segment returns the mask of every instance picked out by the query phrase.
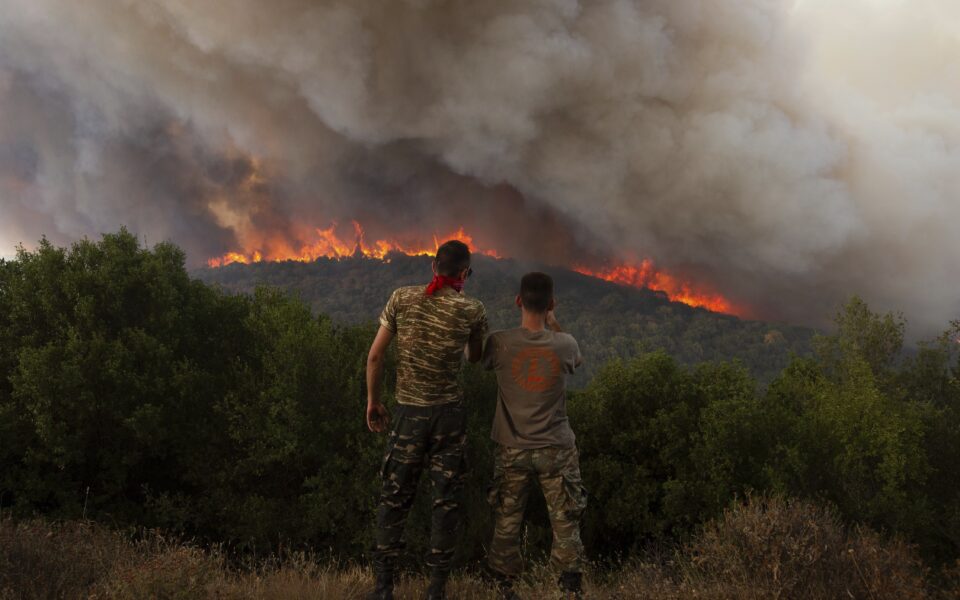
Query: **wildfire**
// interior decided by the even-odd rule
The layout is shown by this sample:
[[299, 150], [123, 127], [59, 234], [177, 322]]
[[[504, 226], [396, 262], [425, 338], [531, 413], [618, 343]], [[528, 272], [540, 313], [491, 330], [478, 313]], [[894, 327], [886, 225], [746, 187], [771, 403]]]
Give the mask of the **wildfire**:
[[665, 292], [670, 300], [696, 307], [702, 307], [715, 312], [730, 314], [741, 314], [740, 310], [733, 306], [731, 302], [721, 295], [657, 269], [651, 260], [642, 260], [640, 266], [624, 265], [598, 270], [591, 269], [583, 266], [575, 266], [573, 270], [586, 275], [625, 285], [640, 288], [645, 288]]
[[[383, 259], [392, 252], [410, 255], [433, 255], [442, 242], [456, 238], [469, 246], [472, 252], [498, 258], [502, 258], [495, 250], [479, 247], [462, 227], [446, 236], [433, 235], [430, 240], [384, 240], [366, 241], [364, 230], [358, 222], [352, 221], [352, 237], [345, 237], [338, 233], [338, 224], [332, 223], [327, 229], [316, 229], [311, 232], [312, 240], [295, 249], [286, 243], [263, 244], [262, 248], [243, 253], [233, 252], [208, 260], [208, 266], [215, 268], [235, 263], [246, 264], [268, 261], [287, 261], [311, 262], [323, 257], [337, 259], [359, 256], [376, 259]], [[741, 312], [725, 298], [719, 294], [660, 270], [649, 260], [644, 260], [639, 266], [622, 265], [604, 269], [592, 269], [585, 266], [574, 266], [573, 270], [586, 275], [629, 286], [665, 292], [671, 300], [721, 313], [737, 314]]]
[[465, 233], [462, 227], [456, 231], [444, 236], [433, 235], [431, 241], [417, 240], [412, 241], [378, 240], [369, 243], [365, 238], [364, 230], [358, 222], [353, 221], [353, 240], [338, 235], [336, 222], [325, 229], [317, 229], [313, 232], [316, 239], [296, 249], [290, 249], [283, 245], [279, 245], [279, 250], [256, 250], [246, 253], [230, 252], [207, 261], [208, 266], [215, 268], [224, 266], [234, 263], [247, 264], [265, 261], [289, 261], [310, 262], [324, 257], [336, 259], [357, 256], [364, 256], [369, 258], [382, 259], [392, 252], [410, 255], [434, 255], [441, 243], [453, 239], [463, 242], [474, 252], [500, 259], [496, 251], [477, 247], [471, 236]]

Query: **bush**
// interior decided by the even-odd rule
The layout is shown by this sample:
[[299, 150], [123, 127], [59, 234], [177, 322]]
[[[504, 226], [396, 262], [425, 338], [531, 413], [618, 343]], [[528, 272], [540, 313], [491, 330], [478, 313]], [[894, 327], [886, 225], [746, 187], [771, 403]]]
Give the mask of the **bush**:
[[651, 543], [662, 543], [690, 533], [694, 526], [718, 513], [732, 496], [767, 487], [766, 460], [776, 436], [764, 406], [754, 393], [754, 382], [743, 368], [734, 364], [703, 365], [695, 369], [684, 368], [664, 353], [651, 353], [625, 363], [616, 362], [606, 366], [585, 391], [576, 395], [571, 405], [571, 416], [581, 449], [583, 477], [590, 494], [590, 507], [586, 515], [585, 534], [589, 547], [604, 552], [626, 554]]
[[726, 510], [718, 520], [710, 522], [685, 551], [683, 579], [687, 586], [697, 589], [717, 591], [716, 597], [743, 598], [826, 598], [833, 597], [909, 599], [926, 597], [923, 566], [912, 548], [900, 540], [885, 540], [876, 533], [862, 527], [846, 528], [834, 510], [808, 502], [771, 497], [751, 499]]
[[[363, 423], [365, 357], [376, 324], [346, 327], [312, 313], [303, 302], [270, 288], [237, 297], [189, 279], [180, 250], [166, 243], [147, 250], [127, 231], [61, 249], [47, 243], [0, 265], [0, 509], [22, 517], [91, 518], [120, 525], [156, 527], [251, 555], [291, 547], [349, 560], [363, 560], [370, 543], [384, 437], [368, 433]], [[687, 541], [734, 498], [769, 492], [834, 504], [844, 520], [903, 535], [936, 561], [950, 563], [960, 555], [960, 490], [952, 478], [960, 457], [960, 389], [957, 338], [960, 324], [907, 359], [902, 358], [903, 323], [895, 315], [877, 316], [856, 298], [838, 316], [838, 333], [817, 340], [818, 356], [796, 359], [764, 390], [739, 363], [709, 363], [688, 367], [661, 351], [607, 364], [584, 390], [571, 394], [569, 413], [580, 446], [583, 476], [590, 495], [583, 534], [589, 556], [604, 560]], [[472, 467], [463, 503], [465, 519], [456, 561], [462, 565], [481, 561], [492, 527], [485, 492], [492, 470], [492, 443], [487, 439], [497, 390], [492, 375], [469, 365], [462, 374], [470, 421], [469, 456]], [[542, 497], [534, 493], [525, 526], [526, 556], [545, 557], [552, 537]], [[408, 523], [411, 566], [426, 552], [430, 517], [429, 483], [425, 480]], [[390, 362], [386, 374], [386, 399], [391, 399], [396, 371]]]
[[30, 521], [16, 524], [6, 520], [0, 520], [0, 598], [44, 599], [49, 598], [83, 598], [93, 585], [109, 576], [113, 568], [129, 550], [117, 534], [89, 524], [77, 523], [51, 525], [41, 521]]
[[215, 589], [221, 586], [226, 575], [223, 560], [216, 555], [204, 552], [195, 547], [172, 544], [161, 538], [152, 538], [132, 547], [131, 555], [118, 562], [106, 578], [95, 586], [93, 595], [102, 595], [108, 598], [137, 600], [145, 598], [180, 599], [184, 600], [215, 596]]

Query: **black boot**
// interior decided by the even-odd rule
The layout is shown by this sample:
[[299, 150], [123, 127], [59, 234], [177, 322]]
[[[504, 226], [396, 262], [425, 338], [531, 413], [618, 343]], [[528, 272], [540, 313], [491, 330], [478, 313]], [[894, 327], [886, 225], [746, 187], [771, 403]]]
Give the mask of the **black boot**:
[[564, 594], [564, 598], [571, 598], [577, 600], [583, 599], [582, 586], [582, 573], [576, 572], [563, 572], [560, 577], [558, 582], [560, 587]]
[[447, 574], [435, 574], [437, 573], [431, 575], [427, 591], [427, 600], [446, 600], [447, 596], [445, 591], [447, 580]]
[[392, 571], [379, 571], [375, 573], [375, 587], [373, 591], [369, 592], [366, 596], [366, 600], [393, 600], [393, 595], [394, 579]]

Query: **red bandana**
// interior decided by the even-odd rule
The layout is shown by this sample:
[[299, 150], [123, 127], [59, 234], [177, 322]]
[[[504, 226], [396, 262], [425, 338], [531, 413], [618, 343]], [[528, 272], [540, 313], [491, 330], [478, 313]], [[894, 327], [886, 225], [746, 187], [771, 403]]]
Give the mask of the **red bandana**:
[[426, 295], [433, 295], [443, 287], [448, 286], [454, 289], [458, 292], [461, 292], [464, 286], [465, 281], [462, 279], [440, 275], [435, 275], [431, 283], [427, 286], [425, 291]]

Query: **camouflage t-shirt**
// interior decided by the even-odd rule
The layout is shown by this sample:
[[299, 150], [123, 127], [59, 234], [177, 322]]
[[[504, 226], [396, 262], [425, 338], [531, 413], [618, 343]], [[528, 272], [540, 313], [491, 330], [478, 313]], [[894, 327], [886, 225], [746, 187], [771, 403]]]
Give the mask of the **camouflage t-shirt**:
[[488, 329], [484, 306], [480, 301], [446, 286], [429, 297], [425, 292], [426, 286], [411, 286], [395, 289], [379, 318], [380, 324], [396, 334], [398, 357], [396, 398], [401, 405], [432, 406], [461, 401], [462, 396], [458, 376], [465, 346], [472, 335], [482, 340]]

